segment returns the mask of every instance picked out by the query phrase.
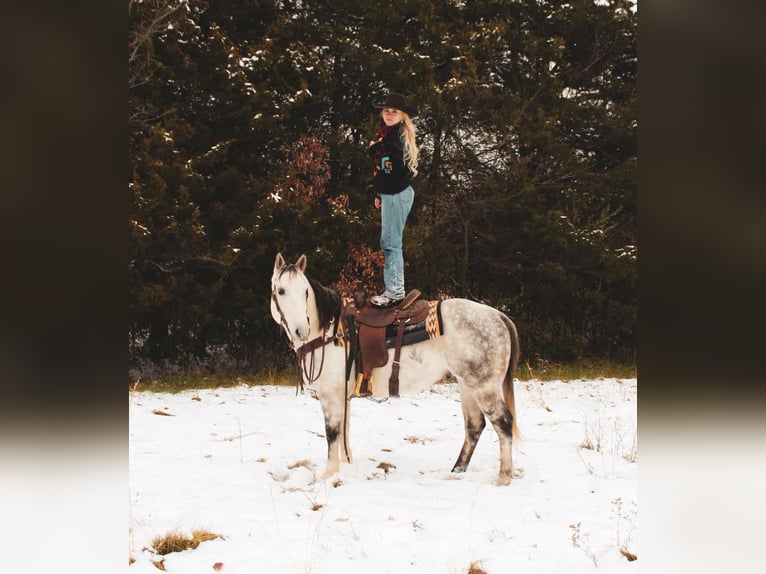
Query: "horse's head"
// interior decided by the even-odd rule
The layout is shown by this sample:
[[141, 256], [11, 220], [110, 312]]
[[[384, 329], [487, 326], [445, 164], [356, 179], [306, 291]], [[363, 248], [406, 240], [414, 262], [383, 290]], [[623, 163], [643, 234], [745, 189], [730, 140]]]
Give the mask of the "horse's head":
[[308, 279], [304, 273], [307, 265], [307, 258], [302, 254], [295, 264], [287, 264], [280, 252], [276, 257], [274, 269], [271, 281], [272, 292], [271, 301], [271, 314], [275, 321], [284, 327], [289, 338], [295, 343], [308, 341], [311, 329], [311, 316], [315, 315], [313, 292]]

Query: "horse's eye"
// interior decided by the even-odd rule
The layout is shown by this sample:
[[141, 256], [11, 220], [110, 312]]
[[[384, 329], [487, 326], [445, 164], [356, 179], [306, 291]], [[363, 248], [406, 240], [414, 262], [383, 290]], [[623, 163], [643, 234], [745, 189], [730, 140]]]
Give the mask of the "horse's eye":
[[284, 295], [285, 291], [283, 287], [282, 289], [281, 286], [277, 291], [278, 294], [280, 295]]

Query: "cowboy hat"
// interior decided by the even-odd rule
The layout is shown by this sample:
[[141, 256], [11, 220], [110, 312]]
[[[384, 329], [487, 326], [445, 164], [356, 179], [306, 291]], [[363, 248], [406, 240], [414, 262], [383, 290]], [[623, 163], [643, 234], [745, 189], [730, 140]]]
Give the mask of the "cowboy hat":
[[398, 93], [390, 92], [383, 103], [374, 103], [373, 106], [378, 109], [385, 108], [392, 108], [400, 110], [412, 117], [417, 116], [417, 109], [406, 101], [406, 97]]

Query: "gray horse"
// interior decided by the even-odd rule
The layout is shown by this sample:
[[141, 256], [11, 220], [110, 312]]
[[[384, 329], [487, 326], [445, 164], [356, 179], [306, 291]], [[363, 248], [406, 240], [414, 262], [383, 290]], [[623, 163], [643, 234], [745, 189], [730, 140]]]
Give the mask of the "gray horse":
[[[470, 300], [455, 298], [441, 302], [442, 335], [402, 348], [399, 379], [402, 394], [416, 393], [451, 373], [458, 382], [465, 425], [465, 440], [452, 472], [466, 471], [485, 424], [485, 416], [490, 420], [499, 438], [500, 468], [496, 485], [508, 485], [512, 477], [512, 439], [518, 438], [513, 379], [519, 356], [519, 341], [515, 325], [506, 315], [494, 308]], [[351, 455], [348, 445], [350, 396], [354, 385], [353, 372], [347, 377], [347, 341], [337, 335], [337, 324], [341, 315], [342, 299], [339, 294], [305, 275], [307, 260], [304, 254], [293, 264], [286, 263], [282, 255], [277, 253], [271, 283], [271, 315], [283, 327], [296, 353], [303, 358], [302, 378], [305, 383], [314, 385], [323, 410], [328, 448], [327, 464], [322, 479], [338, 473], [340, 460], [351, 462]], [[388, 379], [391, 373], [393, 349], [385, 366], [373, 369], [371, 379], [374, 397], [388, 396]]]

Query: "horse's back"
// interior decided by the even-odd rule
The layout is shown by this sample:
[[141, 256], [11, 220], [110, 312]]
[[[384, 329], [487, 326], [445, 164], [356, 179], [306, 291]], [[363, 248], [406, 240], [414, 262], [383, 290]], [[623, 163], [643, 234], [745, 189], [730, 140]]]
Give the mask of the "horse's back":
[[490, 306], [474, 301], [456, 298], [443, 301], [441, 312], [448, 359], [451, 368], [457, 376], [474, 373], [486, 375], [504, 376], [511, 358], [512, 346], [512, 334], [508, 325], [509, 319], [500, 311]]
[[466, 299], [455, 298], [442, 301], [441, 312], [444, 334], [453, 333], [470, 338], [470, 342], [477, 341], [481, 346], [496, 340], [507, 343], [510, 337], [509, 329], [506, 323], [510, 319], [497, 309], [482, 303]]

